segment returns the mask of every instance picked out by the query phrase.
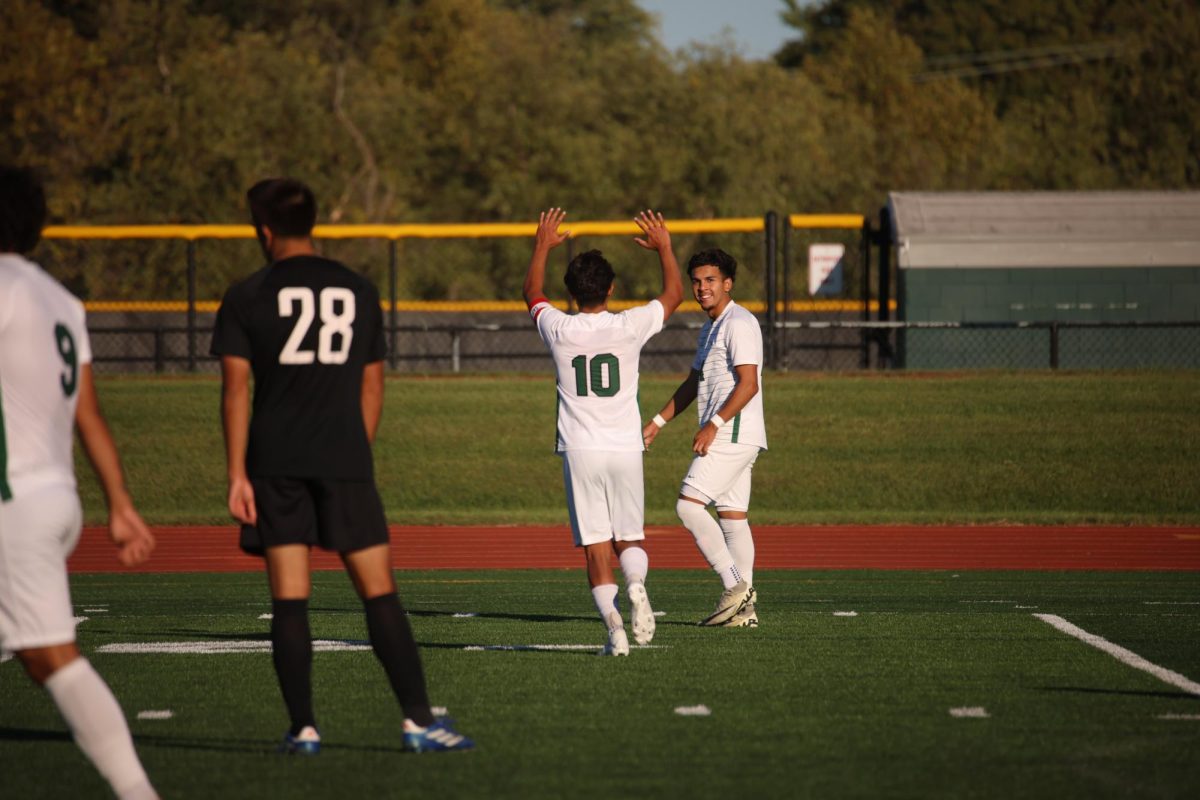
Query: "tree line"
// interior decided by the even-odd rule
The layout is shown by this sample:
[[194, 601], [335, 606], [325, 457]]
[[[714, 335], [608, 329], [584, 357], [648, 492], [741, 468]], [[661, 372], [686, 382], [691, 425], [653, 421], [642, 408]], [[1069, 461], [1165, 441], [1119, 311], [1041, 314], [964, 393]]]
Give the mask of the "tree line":
[[[310, 182], [321, 201], [321, 222], [479, 222], [528, 220], [550, 204], [568, 208], [573, 219], [624, 219], [649, 206], [676, 218], [759, 216], [765, 211], [875, 213], [890, 190], [1182, 189], [1200, 185], [1200, 11], [1194, 0], [980, 0], [968, 4], [919, 0], [780, 0], [781, 18], [796, 34], [771, 60], [747, 60], [727, 41], [668, 52], [657, 38], [655, 21], [632, 0], [160, 0], [8, 0], [0, 5], [0, 159], [35, 166], [47, 181], [53, 222], [74, 224], [242, 222], [245, 187], [264, 175], [289, 174]], [[431, 298], [512, 296], [525, 243], [499, 242], [449, 257], [455, 266], [416, 267], [408, 294]], [[129, 278], [127, 263], [123, 273], [74, 276], [84, 295], [113, 280], [154, 288], [152, 278]]]

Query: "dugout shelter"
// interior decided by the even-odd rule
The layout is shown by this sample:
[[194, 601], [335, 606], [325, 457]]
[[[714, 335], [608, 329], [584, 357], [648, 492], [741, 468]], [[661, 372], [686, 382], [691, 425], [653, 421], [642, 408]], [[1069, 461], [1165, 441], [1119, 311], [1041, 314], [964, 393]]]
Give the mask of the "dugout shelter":
[[[979, 365], [981, 357], [991, 365], [1007, 367], [1045, 367], [1045, 335], [1051, 323], [1063, 366], [1200, 366], [1200, 192], [1031, 192], [929, 193], [892, 192], [887, 203], [897, 270], [897, 312], [905, 323], [948, 323], [946, 328], [908, 327], [898, 343], [900, 363], [910, 368], [951, 368]], [[1104, 364], [1092, 364], [1084, 353], [1107, 352]], [[964, 327], [978, 333], [967, 337]]]

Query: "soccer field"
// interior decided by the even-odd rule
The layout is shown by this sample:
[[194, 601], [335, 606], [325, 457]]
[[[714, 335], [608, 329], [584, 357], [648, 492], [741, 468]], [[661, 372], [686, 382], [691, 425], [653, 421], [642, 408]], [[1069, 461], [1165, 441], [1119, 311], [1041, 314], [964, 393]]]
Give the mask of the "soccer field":
[[[697, 628], [713, 599], [714, 578], [704, 570], [670, 570], [651, 573], [652, 600], [661, 614], [655, 642], [623, 659], [595, 657], [604, 636], [578, 570], [402, 572], [401, 588], [426, 665], [432, 696], [479, 744], [469, 753], [414, 756], [400, 752], [399, 715], [366, 639], [358, 601], [341, 573], [317, 572], [312, 606], [316, 708], [326, 745], [318, 758], [279, 757], [272, 750], [286, 723], [267, 649], [269, 599], [259, 574], [79, 575], [72, 580], [82, 648], [111, 683], [128, 714], [142, 759], [165, 797], [538, 797], [1184, 797], [1194, 792], [1200, 748], [1200, 696], [1051, 626], [1037, 614], [1055, 615], [1178, 676], [1200, 677], [1200, 584], [1195, 573], [766, 571], [756, 576], [763, 624], [758, 630]], [[52, 705], [11, 660], [0, 665], [0, 757], [4, 797], [104, 797], [107, 790], [70, 741]]]

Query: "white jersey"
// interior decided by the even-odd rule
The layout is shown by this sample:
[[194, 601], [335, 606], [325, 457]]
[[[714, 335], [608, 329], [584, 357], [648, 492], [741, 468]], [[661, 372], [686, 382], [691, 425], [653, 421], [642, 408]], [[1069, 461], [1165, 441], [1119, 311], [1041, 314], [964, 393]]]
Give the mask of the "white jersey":
[[579, 450], [643, 451], [641, 412], [638, 405], [639, 360], [642, 347], [664, 325], [664, 308], [658, 300], [620, 313], [601, 312], [569, 315], [558, 310], [543, 299], [529, 308], [540, 335], [548, 347], [556, 367], [558, 404], [556, 452]]
[[734, 419], [719, 430], [714, 441], [753, 445], [763, 449], [767, 448], [762, 396], [763, 338], [758, 321], [749, 311], [731, 300], [717, 319], [707, 321], [700, 332], [696, 357], [692, 367], [699, 372], [697, 403], [699, 425], [704, 426], [716, 414], [728, 399], [736, 384], [735, 366], [756, 364], [759, 390]]
[[74, 489], [73, 436], [80, 371], [92, 358], [82, 303], [34, 263], [16, 254], [0, 254], [0, 499], [7, 500], [53, 484]]

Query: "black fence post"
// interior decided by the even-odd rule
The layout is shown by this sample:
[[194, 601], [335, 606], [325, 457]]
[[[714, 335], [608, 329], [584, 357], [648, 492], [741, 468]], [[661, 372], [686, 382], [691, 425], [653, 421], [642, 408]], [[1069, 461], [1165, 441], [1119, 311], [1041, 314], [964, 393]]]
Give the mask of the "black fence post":
[[783, 284], [781, 314], [782, 325], [778, 335], [778, 355], [777, 368], [786, 370], [789, 351], [789, 333], [788, 329], [790, 297], [790, 275], [792, 266], [790, 242], [791, 221], [789, 215], [785, 214], [782, 219], [782, 280]]
[[389, 314], [389, 367], [393, 370], [397, 369], [398, 359], [398, 312], [397, 308], [398, 298], [398, 276], [397, 239], [389, 239], [389, 260], [388, 264], [389, 296], [390, 307]]
[[774, 211], [767, 211], [764, 217], [764, 233], [765, 267], [764, 272], [767, 308], [766, 321], [767, 326], [766, 359], [768, 367], [774, 368], [777, 363], [776, 343], [777, 301], [776, 267], [777, 263], [777, 235], [776, 224], [777, 216]]
[[[187, 363], [187, 371], [196, 372], [196, 336], [197, 332], [196, 307], [196, 254], [197, 240], [189, 239], [187, 243], [187, 271], [186, 275], [187, 289]], [[156, 370], [161, 371], [160, 366], [156, 361]], [[156, 340], [156, 349], [160, 343]]]
[[[890, 278], [892, 227], [889, 209], [885, 205], [880, 211], [879, 246], [878, 307], [877, 320], [883, 322], [890, 321]], [[886, 329], [881, 328], [878, 333], [878, 365], [881, 369], [891, 365], [893, 356]], [[898, 340], [904, 335], [898, 332]]]
[[[864, 215], [861, 233], [860, 258], [861, 278], [861, 293], [862, 305], [861, 318], [862, 322], [868, 322], [870, 318], [869, 304], [870, 296], [870, 276], [872, 232], [869, 220]], [[865, 369], [869, 368], [870, 350], [870, 343], [869, 330], [864, 326], [860, 331], [860, 341], [861, 347], [860, 368]]]
[[1056, 371], [1059, 367], [1059, 326], [1057, 322], [1051, 322], [1049, 326], [1050, 340], [1050, 368]]

